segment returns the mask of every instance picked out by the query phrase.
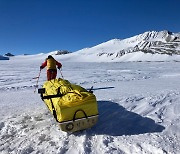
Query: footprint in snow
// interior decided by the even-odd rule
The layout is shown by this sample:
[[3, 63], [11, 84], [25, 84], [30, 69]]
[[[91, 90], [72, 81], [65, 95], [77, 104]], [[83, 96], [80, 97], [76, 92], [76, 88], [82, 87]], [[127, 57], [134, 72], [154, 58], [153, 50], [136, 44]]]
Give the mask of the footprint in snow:
[[1, 131], [4, 126], [5, 126], [4, 122], [0, 122], [0, 129]]
[[37, 116], [33, 117], [33, 120], [36, 121], [41, 121], [45, 120], [41, 117], [43, 116]]

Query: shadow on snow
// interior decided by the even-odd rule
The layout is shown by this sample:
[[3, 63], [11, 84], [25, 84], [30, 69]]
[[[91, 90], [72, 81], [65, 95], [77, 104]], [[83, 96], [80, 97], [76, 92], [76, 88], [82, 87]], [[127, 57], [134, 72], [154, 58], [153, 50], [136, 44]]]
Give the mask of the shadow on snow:
[[99, 118], [97, 124], [86, 132], [87, 134], [92, 135], [98, 135], [96, 134], [103, 135], [119, 136], [126, 135], [135, 135], [147, 133], [161, 132], [166, 128], [154, 122], [156, 121], [146, 117], [142, 117], [142, 116], [132, 112], [128, 111], [123, 107], [116, 103], [109, 101], [98, 101], [99, 114]]

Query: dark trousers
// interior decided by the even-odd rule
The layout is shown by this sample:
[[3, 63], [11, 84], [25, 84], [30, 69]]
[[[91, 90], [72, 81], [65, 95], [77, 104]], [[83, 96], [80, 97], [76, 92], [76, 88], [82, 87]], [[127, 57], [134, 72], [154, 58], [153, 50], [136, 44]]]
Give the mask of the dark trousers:
[[48, 81], [54, 79], [56, 79], [57, 71], [56, 69], [51, 69], [47, 70], [47, 79]]

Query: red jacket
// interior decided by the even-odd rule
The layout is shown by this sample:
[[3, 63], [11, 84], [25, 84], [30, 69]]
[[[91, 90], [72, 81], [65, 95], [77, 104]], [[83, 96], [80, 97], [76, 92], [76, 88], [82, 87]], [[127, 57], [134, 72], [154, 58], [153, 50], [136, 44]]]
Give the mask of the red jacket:
[[56, 64], [58, 67], [59, 68], [63, 67], [61, 66], [63, 65], [55, 60], [56, 59], [51, 58], [49, 59], [48, 59], [43, 63], [42, 63], [41, 67], [42, 69], [47, 66], [47, 70], [52, 69], [56, 69]]

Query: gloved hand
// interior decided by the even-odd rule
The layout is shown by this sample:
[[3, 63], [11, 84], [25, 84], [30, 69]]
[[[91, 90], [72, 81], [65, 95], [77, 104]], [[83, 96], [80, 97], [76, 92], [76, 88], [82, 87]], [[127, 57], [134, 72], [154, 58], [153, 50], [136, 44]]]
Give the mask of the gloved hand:
[[44, 69], [42, 68], [44, 67], [40, 66], [40, 70]]
[[59, 71], [61, 67], [58, 67]]

